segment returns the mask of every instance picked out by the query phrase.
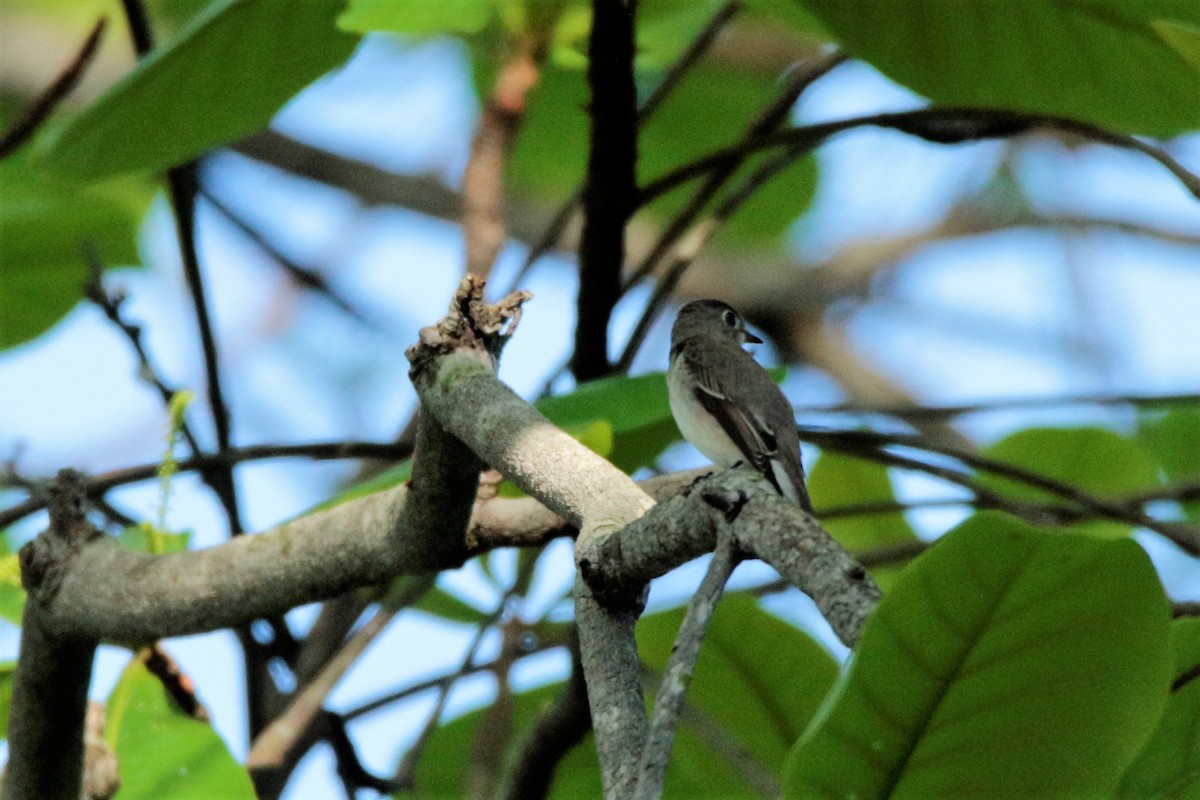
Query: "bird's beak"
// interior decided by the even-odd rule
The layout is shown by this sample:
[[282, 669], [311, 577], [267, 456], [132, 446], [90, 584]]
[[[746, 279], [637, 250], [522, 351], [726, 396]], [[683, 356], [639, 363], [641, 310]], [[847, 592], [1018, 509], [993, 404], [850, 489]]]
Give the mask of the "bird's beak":
[[743, 330], [742, 333], [746, 342], [750, 343], [759, 344], [763, 343], [762, 339], [751, 333], [749, 331]]

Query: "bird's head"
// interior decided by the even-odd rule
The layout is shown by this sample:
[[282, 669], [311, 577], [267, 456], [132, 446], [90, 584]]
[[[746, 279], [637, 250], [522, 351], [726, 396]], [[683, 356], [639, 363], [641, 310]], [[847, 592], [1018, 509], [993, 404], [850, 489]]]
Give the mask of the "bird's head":
[[738, 312], [726, 303], [716, 300], [707, 299], [689, 302], [679, 312], [672, 329], [672, 343], [676, 344], [694, 336], [706, 336], [730, 340], [739, 345], [747, 342], [754, 343], [762, 343], [761, 339], [748, 331], [745, 326], [745, 321]]

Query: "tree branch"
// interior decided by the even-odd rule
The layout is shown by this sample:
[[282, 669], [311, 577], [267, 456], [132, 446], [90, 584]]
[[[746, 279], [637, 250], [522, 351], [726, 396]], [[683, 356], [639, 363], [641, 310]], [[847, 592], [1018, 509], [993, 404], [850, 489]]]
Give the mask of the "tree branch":
[[740, 559], [734, 542], [727, 538], [720, 538], [703, 580], [690, 601], [683, 621], [677, 635], [657, 693], [646, 742], [642, 754], [634, 800], [657, 800], [661, 797], [676, 730], [699, 655], [701, 644], [726, 583]]
[[98, 637], [65, 636], [50, 623], [47, 610], [61, 595], [60, 588], [66, 576], [100, 533], [85, 520], [80, 476], [72, 471], [63, 470], [51, 490], [51, 527], [20, 550], [22, 582], [29, 594], [23, 613], [20, 650], [14, 680], [9, 722], [9, 761], [4, 774], [3, 797], [7, 800], [79, 800], [84, 766], [84, 729], [93, 659]]
[[608, 326], [613, 308], [620, 296], [620, 278], [625, 256], [625, 226], [634, 209], [637, 190], [635, 170], [637, 155], [637, 100], [633, 69], [635, 0], [594, 0], [587, 75], [591, 93], [589, 153], [584, 201], [584, 223], [580, 252], [580, 279], [572, 367], [576, 380], [583, 381], [603, 376], [609, 371], [608, 350]]

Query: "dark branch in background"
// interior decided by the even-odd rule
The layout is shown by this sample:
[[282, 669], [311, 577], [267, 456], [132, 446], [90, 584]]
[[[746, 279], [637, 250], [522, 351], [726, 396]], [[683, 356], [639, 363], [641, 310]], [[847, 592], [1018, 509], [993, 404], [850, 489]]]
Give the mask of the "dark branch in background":
[[[195, 312], [205, 368], [207, 397], [215, 428], [217, 453], [227, 450], [231, 443], [231, 423], [222, 388], [217, 349], [209, 313], [197, 250], [195, 213], [198, 187], [197, 164], [193, 161], [167, 169], [168, 194], [172, 205], [184, 276]], [[262, 730], [280, 699], [279, 691], [268, 669], [269, 656], [259, 644], [247, 625], [235, 630], [244, 653], [249, 729], [252, 737]], [[232, 536], [244, 534], [233, 470], [231, 468], [201, 472], [201, 477], [213, 490], [225, 512]], [[143, 0], [122, 0], [138, 59], [148, 57], [154, 46], [153, 35]], [[268, 620], [275, 642], [294, 652], [295, 643], [284, 619]]]
[[[135, 353], [138, 361], [138, 376], [156, 390], [165, 406], [169, 406], [177, 390], [166, 383], [152, 363], [142, 340], [142, 327], [127, 321], [122, 314], [122, 307], [126, 299], [123, 293], [111, 295], [103, 287], [103, 275], [104, 267], [94, 249], [88, 246], [86, 254], [89, 268], [89, 278], [84, 288], [84, 293], [88, 300], [98, 306], [128, 341]], [[180, 424], [180, 431], [193, 454], [199, 454], [202, 450], [185, 418]]]
[[[712, 45], [718, 35], [742, 8], [741, 2], [727, 2], [714, 15], [665, 73], [663, 79], [651, 92], [638, 109], [637, 120], [639, 128], [648, 120], [678, 85], [685, 75], [698, 63], [701, 57]], [[576, 212], [583, 197], [584, 191], [581, 185], [561, 206], [536, 242], [531, 247], [509, 290], [513, 290], [522, 283], [529, 270], [536, 261], [556, 247], [566, 228]]]
[[830, 406], [797, 406], [797, 414], [818, 414], [823, 413], [877, 415], [889, 416], [904, 420], [922, 420], [945, 421], [968, 415], [1008, 411], [1015, 409], [1048, 407], [1070, 405], [1124, 405], [1149, 408], [1182, 404], [1200, 404], [1200, 394], [1190, 393], [1164, 395], [1093, 395], [1087, 394], [1000, 399], [977, 403], [937, 406], [865, 406], [854, 404]]
[[281, 252], [277, 246], [266, 238], [261, 232], [250, 225], [245, 218], [233, 210], [206, 188], [200, 187], [199, 195], [252, 243], [287, 273], [296, 284], [315, 293], [355, 320], [365, 325], [370, 325], [367, 319], [347, 300], [337, 293], [320, 272], [301, 266]]
[[579, 257], [580, 280], [572, 364], [573, 375], [580, 382], [602, 376], [608, 373], [608, 326], [613, 308], [620, 297], [620, 279], [625, 253], [625, 226], [634, 209], [637, 190], [635, 170], [637, 157], [637, 101], [634, 77], [634, 23], [637, 0], [594, 0], [587, 75], [591, 95], [589, 153], [583, 203], [584, 221]]
[[569, 648], [571, 653], [571, 670], [566, 684], [550, 706], [541, 713], [518, 748], [517, 753], [502, 789], [496, 796], [502, 800], [540, 800], [548, 796], [558, 767], [562, 760], [592, 728], [591, 712], [588, 704], [587, 687], [579, 649], [577, 629], [572, 628]]
[[645, 204], [687, 182], [736, 160], [764, 150], [792, 146], [815, 147], [837, 134], [860, 127], [876, 127], [901, 131], [938, 144], [955, 144], [997, 138], [1007, 138], [1042, 128], [1067, 132], [1102, 143], [1143, 153], [1167, 168], [1195, 196], [1200, 200], [1200, 177], [1189, 171], [1162, 149], [1131, 136], [1115, 133], [1075, 120], [1048, 116], [982, 109], [929, 107], [911, 111], [882, 113], [793, 128], [716, 151], [657, 178], [642, 188], [638, 204]]
[[[732, 160], [711, 171], [684, 208], [676, 215], [650, 251], [633, 271], [625, 286], [625, 291], [648, 274], [673, 247], [676, 251], [666, 275], [659, 281], [616, 366], [618, 373], [627, 371], [657, 315], [687, 268], [718, 227], [726, 221], [770, 178], [808, 151], [787, 149], [782, 155], [762, 166], [735, 191], [718, 206], [709, 219], [695, 227], [685, 241], [680, 241], [707, 203], [720, 191], [739, 169], [745, 159]], [[784, 88], [748, 127], [741, 141], [753, 141], [772, 132], [787, 120], [790, 111], [803, 92], [815, 82], [848, 59], [844, 54], [835, 53], [793, 72]]]
[[544, 56], [545, 43], [532, 40], [531, 33], [510, 37], [510, 52], [502, 64], [491, 94], [487, 97], [471, 147], [470, 154], [462, 180], [462, 209], [461, 220], [466, 248], [466, 272], [486, 279], [504, 242], [506, 231], [504, 218], [503, 185], [504, 163], [518, 133], [524, 116], [527, 96], [539, 79], [539, 65]]
[[638, 782], [633, 796], [634, 800], [657, 800], [661, 797], [676, 731], [684, 705], [687, 689], [690, 684], [700, 652], [701, 644], [726, 583], [740, 559], [735, 542], [726, 537], [720, 537], [703, 580], [690, 601], [683, 621], [677, 635], [656, 696], [648, 733], [640, 762]]
[[65, 68], [51, 83], [28, 107], [23, 114], [0, 135], [0, 159], [14, 151], [28, 140], [76, 86], [98, 51], [108, 22], [107, 17], [101, 17], [96, 23], [79, 51]]
[[342, 781], [348, 798], [355, 798], [359, 789], [370, 789], [382, 795], [390, 794], [402, 788], [393, 781], [374, 775], [365, 768], [359, 758], [355, 747], [346, 730], [346, 721], [342, 716], [324, 709], [319, 716], [321, 737], [328, 741], [334, 752], [339, 777]]
[[[862, 431], [842, 431], [832, 432], [801, 427], [801, 437], [821, 447], [885, 461], [894, 465], [925, 472], [970, 489], [981, 504], [1011, 512], [1040, 524], [1062, 519], [1100, 517], [1145, 528], [1162, 535], [1191, 556], [1200, 555], [1200, 536], [1193, 526], [1153, 519], [1139, 509], [1101, 499], [1076, 487], [1018, 467], [954, 448], [933, 443], [924, 438], [905, 434], [886, 434]], [[968, 473], [922, 462], [889, 452], [884, 448], [896, 446], [905, 447], [946, 456], [978, 470], [1010, 479], [1057, 496], [1078, 508], [1066, 508], [1067, 517], [1059, 516], [1042, 504], [1026, 502], [1009, 497], [981, 485]]]

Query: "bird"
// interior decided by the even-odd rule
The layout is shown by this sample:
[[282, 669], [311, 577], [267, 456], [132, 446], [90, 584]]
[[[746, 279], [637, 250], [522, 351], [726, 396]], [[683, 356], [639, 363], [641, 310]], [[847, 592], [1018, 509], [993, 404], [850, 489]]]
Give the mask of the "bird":
[[727, 303], [711, 299], [691, 301], [680, 309], [673, 326], [667, 380], [671, 412], [684, 438], [719, 467], [731, 467], [743, 461], [764, 475], [780, 494], [796, 503], [810, 515], [814, 512], [805, 482], [797, 430], [791, 406], [767, 371], [742, 346], [763, 341], [746, 329], [743, 317]]

